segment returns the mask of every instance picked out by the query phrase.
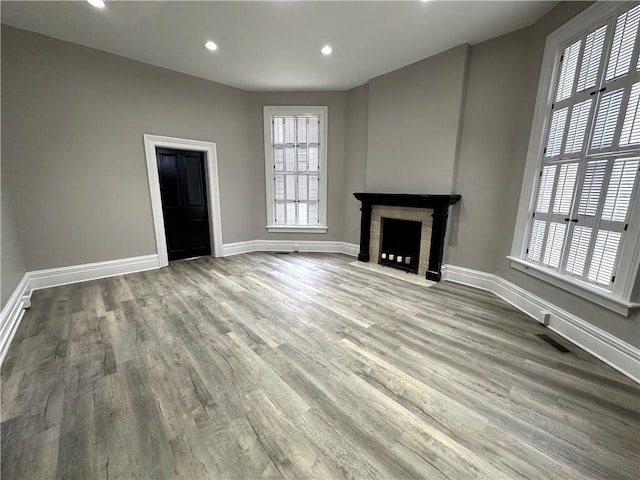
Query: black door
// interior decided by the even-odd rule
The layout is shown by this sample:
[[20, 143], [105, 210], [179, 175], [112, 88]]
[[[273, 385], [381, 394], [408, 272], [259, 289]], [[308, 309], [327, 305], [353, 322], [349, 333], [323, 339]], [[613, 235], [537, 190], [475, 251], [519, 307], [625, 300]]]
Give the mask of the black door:
[[202, 152], [157, 148], [156, 151], [168, 253], [169, 260], [174, 260], [211, 254], [206, 185], [204, 165], [204, 156]]

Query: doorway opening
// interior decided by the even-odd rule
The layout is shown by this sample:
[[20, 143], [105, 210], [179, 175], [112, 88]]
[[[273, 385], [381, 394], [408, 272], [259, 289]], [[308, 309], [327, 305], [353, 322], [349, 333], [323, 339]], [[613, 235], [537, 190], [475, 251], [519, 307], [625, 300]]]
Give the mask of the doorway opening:
[[[169, 239], [174, 233], [167, 231], [163, 203], [163, 195], [161, 191], [161, 175], [159, 169], [159, 163], [179, 177], [180, 159], [180, 154], [172, 161], [170, 153], [163, 153], [163, 160], [159, 160], [158, 152], [177, 151], [187, 152], [192, 157], [187, 169], [183, 169], [183, 176], [192, 177], [191, 183], [196, 182], [198, 174], [202, 181], [200, 194], [196, 189], [189, 200], [189, 188], [186, 189], [187, 203], [192, 202], [200, 195], [204, 201], [204, 205], [199, 213], [195, 212], [199, 215], [206, 210], [205, 216], [208, 233], [209, 253], [216, 257], [222, 256], [222, 234], [219, 187], [218, 177], [216, 147], [216, 143], [144, 134], [144, 142], [153, 218], [159, 266], [163, 267], [168, 265], [169, 261]], [[173, 205], [175, 205], [175, 189], [180, 187], [180, 183], [174, 180]], [[205, 238], [201, 227], [195, 234], [200, 239]], [[188, 255], [182, 258], [202, 255], [206, 253], [198, 253], [194, 255]], [[205, 223], [201, 217], [199, 223], [202, 228]], [[194, 165], [201, 165], [200, 169], [196, 169]], [[167, 213], [168, 218], [174, 213]], [[200, 248], [199, 252], [207, 251]], [[191, 245], [199, 243], [194, 241]], [[177, 258], [172, 255], [172, 260]]]

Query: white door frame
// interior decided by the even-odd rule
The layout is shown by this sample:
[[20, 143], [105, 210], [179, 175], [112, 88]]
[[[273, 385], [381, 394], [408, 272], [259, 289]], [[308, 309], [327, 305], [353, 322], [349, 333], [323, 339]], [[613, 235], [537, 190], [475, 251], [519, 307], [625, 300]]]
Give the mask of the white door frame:
[[156, 147], [205, 152], [205, 178], [207, 190], [210, 236], [213, 257], [222, 257], [222, 234], [220, 202], [217, 162], [216, 143], [148, 134], [144, 134], [144, 144], [150, 193], [156, 242], [160, 268], [168, 265], [168, 256], [160, 187], [156, 153]]

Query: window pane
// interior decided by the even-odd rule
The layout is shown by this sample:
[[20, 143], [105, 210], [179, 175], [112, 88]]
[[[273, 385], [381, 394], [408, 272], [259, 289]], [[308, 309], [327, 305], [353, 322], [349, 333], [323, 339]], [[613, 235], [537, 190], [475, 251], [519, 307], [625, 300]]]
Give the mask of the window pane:
[[586, 171], [578, 208], [578, 214], [586, 216], [594, 217], [597, 213], [599, 203], [606, 171], [607, 160], [600, 160], [598, 161], [592, 161], [587, 164]]
[[295, 148], [293, 147], [287, 147], [283, 150], [285, 151], [285, 167], [286, 171], [290, 172], [294, 172], [295, 170]]
[[603, 49], [604, 42], [606, 35], [607, 26], [605, 25], [588, 35], [586, 39], [582, 63], [581, 67], [576, 91], [579, 92], [585, 89], [594, 87], [595, 86]]
[[563, 139], [568, 108], [567, 107], [554, 112], [552, 118], [546, 150], [546, 157], [551, 157], [559, 155]]
[[298, 162], [297, 171], [300, 172], [306, 173], [308, 169], [308, 163], [307, 148], [305, 147], [298, 147], [297, 150], [297, 154]]
[[305, 201], [308, 199], [308, 177], [302, 175], [298, 177], [298, 200]]
[[319, 141], [319, 117], [315, 116], [309, 116], [308, 127], [308, 143], [312, 143], [317, 144]]
[[307, 143], [307, 117], [297, 117], [297, 143]]
[[564, 151], [565, 154], [577, 153], [583, 150], [583, 145], [592, 102], [592, 98], [573, 106], [572, 110], [567, 139]]
[[538, 220], [534, 220], [532, 227], [532, 232], [527, 255], [529, 259], [538, 262], [540, 259], [546, 228], [546, 222]]
[[549, 225], [549, 232], [544, 254], [543, 263], [553, 268], [558, 268], [560, 261], [564, 244], [566, 228], [566, 224], [551, 222]]
[[606, 77], [607, 81], [626, 74], [629, 70], [632, 55], [638, 28], [638, 24], [640, 19], [640, 5], [631, 10], [620, 15], [617, 20], [611, 52], [608, 65]]
[[274, 151], [274, 158], [275, 170], [278, 171], [284, 171], [284, 149], [280, 148], [275, 148]]
[[284, 142], [290, 144], [295, 143], [295, 126], [294, 117], [285, 117], [284, 122], [285, 123], [284, 128]]
[[308, 223], [308, 208], [306, 203], [298, 203], [298, 223], [302, 225], [307, 225]]
[[309, 171], [313, 172], [318, 170], [319, 168], [319, 151], [318, 147], [309, 147], [308, 151]]
[[540, 185], [535, 210], [536, 212], [547, 213], [549, 210], [555, 180], [557, 165], [548, 165], [543, 168], [542, 174], [540, 180]]
[[574, 275], [581, 276], [583, 275], [584, 268], [586, 261], [591, 236], [592, 228], [586, 227], [576, 226], [573, 231], [573, 235], [569, 250], [566, 267], [566, 271]]
[[308, 206], [308, 222], [310, 225], [317, 224], [319, 220], [318, 219], [318, 206], [317, 202], [313, 202], [315, 203], [310, 203]]
[[633, 85], [631, 90], [623, 125], [619, 144], [623, 146], [640, 143], [640, 82]]
[[318, 177], [316, 176], [309, 176], [309, 180], [308, 189], [309, 200], [315, 200], [317, 201], [319, 199], [318, 194]]
[[285, 205], [282, 203], [278, 203], [276, 204], [275, 213], [275, 223], [284, 224], [286, 220], [285, 215]]
[[275, 180], [275, 199], [278, 200], [284, 200], [285, 198], [285, 180], [283, 175], [276, 175]]
[[576, 181], [578, 169], [578, 163], [572, 163], [570, 164], [563, 164], [560, 168], [554, 202], [553, 213], [567, 215], [570, 213], [571, 207], [573, 201], [574, 189]]
[[293, 175], [287, 175], [286, 178], [286, 199], [289, 200], [295, 200], [295, 176]]
[[640, 162], [637, 158], [635, 159], [619, 159], [614, 162], [606, 195], [602, 215], [603, 220], [623, 222], [626, 221]]
[[296, 203], [291, 202], [286, 204], [286, 213], [287, 217], [286, 220], [286, 224], [291, 225], [295, 225], [296, 223]]
[[588, 279], [599, 284], [608, 286], [611, 282], [621, 236], [619, 232], [600, 230], [597, 235], [588, 275]]
[[598, 149], [607, 148], [612, 145], [623, 95], [623, 90], [619, 89], [610, 93], [606, 94], [601, 97], [600, 103], [596, 117], [596, 121], [591, 146], [592, 149]]
[[284, 143], [284, 118], [280, 117], [274, 117], [273, 120], [273, 144], [280, 144]]
[[561, 72], [559, 78], [556, 97], [556, 101], [560, 101], [571, 96], [576, 72], [578, 59], [580, 51], [581, 41], [577, 41], [565, 49], [563, 57]]

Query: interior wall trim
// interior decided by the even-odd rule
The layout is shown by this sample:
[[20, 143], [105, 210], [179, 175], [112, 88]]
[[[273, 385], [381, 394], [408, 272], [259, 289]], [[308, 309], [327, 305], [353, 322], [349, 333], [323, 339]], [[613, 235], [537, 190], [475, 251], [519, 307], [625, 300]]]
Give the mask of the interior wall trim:
[[27, 274], [25, 274], [0, 313], [0, 365], [3, 363], [10, 344], [14, 337], [18, 327], [26, 310], [30, 305], [29, 301], [30, 297], [29, 282]]
[[328, 253], [341, 253], [352, 256], [357, 256], [359, 251], [359, 245], [340, 241], [312, 241], [280, 240], [253, 240], [247, 241], [224, 244], [222, 250], [224, 256], [228, 256], [246, 253], [257, 252], [297, 252], [319, 253], [323, 252]]
[[29, 287], [30, 291], [110, 277], [115, 276], [155, 269], [159, 268], [159, 260], [157, 254], [149, 255], [70, 266], [27, 272], [26, 275], [29, 280]]
[[16, 288], [5, 306], [0, 313], [0, 364], [3, 363], [10, 344], [27, 308], [29, 308], [31, 294], [35, 290], [82, 282], [160, 268], [157, 254], [149, 255], [57, 268], [27, 272]]
[[466, 285], [490, 291], [500, 297], [538, 322], [543, 323], [543, 317], [547, 312], [550, 316], [548, 328], [622, 373], [636, 382], [640, 383], [640, 350], [624, 341], [549, 302], [494, 274], [452, 265], [443, 265], [443, 280]]

